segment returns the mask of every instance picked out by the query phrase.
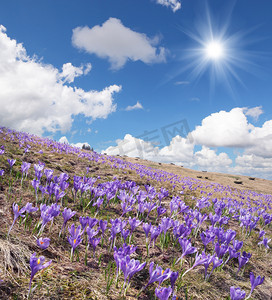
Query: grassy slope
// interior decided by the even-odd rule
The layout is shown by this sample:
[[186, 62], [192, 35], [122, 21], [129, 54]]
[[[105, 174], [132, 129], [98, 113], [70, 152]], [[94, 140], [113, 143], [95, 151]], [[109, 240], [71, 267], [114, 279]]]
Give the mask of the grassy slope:
[[[0, 157], [0, 169], [5, 169], [5, 175], [0, 180], [0, 276], [4, 281], [0, 286], [0, 299], [22, 299], [27, 295], [30, 271], [28, 267], [30, 255], [35, 252], [46, 257], [46, 261], [52, 258], [53, 262], [49, 268], [37, 274], [34, 281], [39, 285], [34, 294], [34, 299], [122, 299], [119, 294], [121, 283], [116, 287], [114, 282], [107, 294], [105, 276], [105, 272], [113, 258], [112, 253], [107, 252], [106, 246], [102, 247], [98, 246], [95, 260], [89, 255], [87, 265], [84, 265], [84, 245], [80, 246], [79, 261], [70, 262], [69, 258], [70, 246], [66, 239], [59, 239], [58, 234], [62, 224], [62, 217], [55, 218], [52, 228], [46, 227], [44, 236], [50, 237], [51, 243], [48, 250], [42, 251], [36, 246], [36, 242], [32, 233], [33, 227], [26, 228], [17, 221], [8, 239], [6, 235], [13, 219], [12, 206], [13, 202], [24, 204], [28, 202], [35, 202], [35, 196], [29, 180], [24, 181], [22, 188], [19, 169], [23, 160], [32, 163], [29, 178], [34, 179], [33, 164], [39, 161], [45, 163], [45, 167], [53, 169], [56, 176], [65, 171], [70, 177], [71, 188], [73, 175], [82, 176], [86, 175], [86, 167], [90, 168], [89, 176], [100, 177], [97, 183], [112, 180], [115, 176], [123, 181], [128, 180], [134, 180], [143, 190], [146, 183], [153, 185], [157, 190], [161, 187], [168, 189], [171, 196], [163, 200], [164, 206], [169, 209], [169, 202], [173, 195], [180, 195], [181, 186], [177, 184], [174, 190], [170, 182], [159, 182], [139, 176], [134, 170], [111, 169], [109, 165], [98, 162], [91, 162], [74, 154], [52, 153], [50, 149], [43, 148], [43, 153], [37, 153], [41, 149], [38, 143], [33, 143], [30, 152], [25, 155], [16, 140], [3, 139], [4, 135], [0, 133], [0, 146], [5, 145], [5, 154]], [[253, 271], [255, 275], [261, 275], [266, 277], [264, 284], [256, 288], [253, 295], [253, 299], [270, 299], [272, 288], [272, 264], [271, 251], [267, 252], [257, 246], [259, 228], [245, 239], [236, 221], [231, 221], [229, 227], [237, 231], [236, 239], [243, 240], [244, 244], [243, 250], [252, 253], [252, 257], [246, 267], [244, 274], [236, 276], [237, 262], [225, 266], [222, 271], [215, 271], [208, 282], [203, 280], [203, 266], [199, 267], [188, 273], [181, 284], [177, 295], [183, 299], [188, 293], [188, 299], [227, 299], [230, 286], [240, 287], [248, 293], [250, 289], [249, 272]], [[139, 229], [133, 239], [133, 243], [138, 246], [135, 258], [144, 261], [154, 261], [165, 268], [169, 268], [180, 271], [180, 264], [172, 267], [173, 259], [181, 253], [180, 247], [176, 245], [162, 251], [158, 245], [150, 250], [149, 258], [146, 256], [145, 239], [143, 231]], [[197, 176], [204, 176], [215, 182], [225, 183], [237, 189], [231, 176], [213, 173], [201, 173], [166, 164], [159, 165], [154, 163], [127, 158], [123, 158], [127, 161], [135, 162], [154, 167], [185, 177], [197, 178]], [[134, 299], [141, 288], [149, 279], [147, 267], [134, 275], [131, 286], [128, 291], [126, 299]], [[84, 214], [78, 200], [75, 204], [69, 187], [69, 192], [64, 199], [64, 205], [78, 211], [73, 221], [78, 224], [78, 217], [82, 215], [95, 215], [88, 209]], [[271, 192], [271, 182], [257, 179], [253, 182], [249, 182], [246, 177], [242, 177], [245, 186], [239, 188], [245, 189], [250, 185], [259, 192]], [[113, 203], [109, 207], [99, 213], [97, 218], [104, 219], [119, 217], [121, 211], [119, 203]], [[189, 207], [194, 207], [195, 203], [191, 196], [198, 198], [204, 195], [198, 189], [194, 191], [185, 190], [183, 199]], [[195, 185], [203, 184], [206, 194], [213, 189], [213, 185], [208, 180], [196, 179]], [[154, 284], [141, 294], [140, 299], [154, 299]], [[10, 176], [7, 158], [16, 159], [16, 163]], [[149, 216], [152, 223], [156, 223], [156, 216], [155, 212]], [[182, 267], [186, 270], [189, 266], [190, 260], [186, 259]], [[201, 242], [199, 238], [195, 240], [195, 246], [201, 247]], [[267, 235], [271, 237], [271, 226], [266, 229]], [[33, 219], [38, 220], [39, 212], [33, 214]], [[212, 197], [223, 197], [214, 193]], [[203, 229], [209, 226], [207, 222]], [[72, 223], [70, 219], [68, 226]]]

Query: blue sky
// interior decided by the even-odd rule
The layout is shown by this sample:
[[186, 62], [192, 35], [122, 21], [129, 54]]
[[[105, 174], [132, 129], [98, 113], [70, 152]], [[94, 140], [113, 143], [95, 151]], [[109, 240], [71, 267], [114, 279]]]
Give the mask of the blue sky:
[[29, 1], [18, 0], [2, 2], [0, 13], [0, 83], [1, 125], [45, 136], [75, 144], [87, 142], [97, 151], [105, 151], [110, 154], [124, 154], [180, 164], [196, 169], [202, 169], [272, 178], [272, 106], [271, 102], [272, 88], [272, 21], [271, 17], [272, 5], [271, 0], [263, 0], [259, 3], [251, 0], [230, 1], [216, 0], [205, 1], [201, 0], [139, 0]]

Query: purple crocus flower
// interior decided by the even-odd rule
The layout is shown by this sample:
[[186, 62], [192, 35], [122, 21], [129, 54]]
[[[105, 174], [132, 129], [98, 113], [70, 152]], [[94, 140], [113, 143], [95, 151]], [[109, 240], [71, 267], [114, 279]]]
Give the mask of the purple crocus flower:
[[221, 217], [216, 214], [214, 216], [211, 212], [209, 215], [209, 218], [211, 222], [212, 226], [214, 226], [216, 222], [218, 222], [220, 218]]
[[86, 231], [89, 239], [91, 239], [98, 234], [99, 231], [97, 231], [92, 228], [88, 227]]
[[71, 262], [73, 259], [73, 255], [74, 251], [78, 245], [82, 242], [82, 238], [81, 237], [83, 233], [81, 225], [78, 226], [76, 230], [75, 227], [74, 223], [73, 223], [70, 228], [68, 228], [70, 235], [68, 238], [68, 240], [72, 248], [71, 249]]
[[172, 292], [172, 288], [171, 287], [165, 288], [167, 287], [158, 287], [155, 289], [155, 293], [157, 297], [161, 300], [168, 300]]
[[120, 259], [119, 265], [124, 274], [124, 286], [126, 283], [127, 277], [128, 279], [128, 285], [133, 275], [137, 272], [141, 270], [145, 267], [146, 263], [147, 262], [140, 264], [140, 261], [134, 259], [130, 259], [129, 255], [126, 256]]
[[92, 237], [94, 238], [89, 238], [89, 243], [92, 245], [93, 249], [93, 257], [95, 257], [95, 250], [101, 239], [102, 238], [96, 238]]
[[87, 216], [88, 217], [84, 217], [80, 216], [79, 219], [81, 225], [83, 229], [83, 231], [89, 222], [89, 217]]
[[170, 277], [170, 272], [165, 272], [161, 267], [157, 265], [155, 269], [154, 268], [154, 262], [151, 262], [149, 268], [149, 273], [150, 277], [149, 281], [145, 287], [144, 288], [144, 289], [149, 285], [156, 281], [159, 281], [160, 283], [160, 284], [166, 279]]
[[40, 248], [44, 250], [48, 248], [50, 243], [50, 238], [44, 238], [40, 237], [40, 238], [36, 240], [37, 244]]
[[13, 207], [14, 219], [12, 224], [8, 232], [7, 236], [9, 236], [9, 234], [11, 230], [14, 225], [16, 220], [20, 215], [20, 217], [24, 217], [26, 216], [22, 214], [25, 212], [25, 209], [26, 211], [25, 207], [23, 207], [20, 209], [18, 205], [19, 204], [13, 203]]
[[204, 245], [204, 250], [206, 250], [206, 248], [209, 243], [214, 241], [215, 237], [214, 233], [208, 231], [206, 232], [202, 232], [200, 235], [202, 241]]
[[3, 176], [4, 174], [4, 170], [2, 168], [0, 171], [0, 176]]
[[245, 291], [241, 290], [238, 286], [238, 288], [236, 288], [233, 286], [231, 287], [230, 288], [230, 294], [231, 300], [239, 300], [244, 299], [246, 295]]
[[41, 185], [39, 185], [39, 189], [41, 192], [41, 199], [43, 200], [45, 194], [48, 194], [47, 189], [47, 188]]
[[129, 217], [129, 221], [128, 219], [131, 228], [131, 232], [133, 232], [136, 228], [137, 227], [143, 222], [141, 221], [134, 217], [134, 218]]
[[60, 187], [56, 184], [54, 188], [54, 194], [56, 199], [56, 203], [62, 198], [67, 194], [62, 191], [60, 191]]
[[[209, 278], [215, 269], [221, 265], [222, 265], [223, 261], [224, 260], [220, 259], [214, 255], [213, 257], [212, 255], [212, 260], [213, 266], [211, 272], [207, 277], [206, 279], [210, 279]], [[206, 270], [206, 265], [205, 268]], [[210, 260], [209, 258], [208, 260]]]
[[161, 228], [164, 233], [165, 236], [166, 234], [166, 233], [168, 230], [172, 225], [172, 220], [171, 218], [163, 217], [161, 220]]
[[251, 289], [250, 293], [246, 299], [249, 299], [253, 291], [258, 285], [262, 284], [265, 278], [265, 277], [262, 278], [259, 276], [255, 278], [254, 274], [252, 273], [254, 272], [250, 272], [250, 279], [251, 285]]
[[181, 239], [185, 238], [190, 235], [190, 234], [192, 230], [193, 229], [189, 228], [184, 224], [176, 224], [173, 228], [173, 233], [177, 241], [178, 238], [183, 238]]
[[101, 205], [104, 201], [105, 200], [101, 197], [100, 197], [95, 201], [97, 202], [93, 203], [93, 206], [97, 206], [99, 209]]
[[156, 227], [157, 226], [152, 226], [150, 232], [150, 244], [153, 240], [153, 246], [155, 246], [155, 242], [157, 238], [160, 234], [161, 233], [161, 229], [160, 226]]
[[179, 275], [179, 273], [177, 272], [171, 272], [170, 278], [171, 286], [172, 290], [174, 290], [174, 285]]
[[34, 164], [35, 175], [37, 178], [39, 182], [43, 174], [43, 171], [45, 164], [40, 162], [38, 164]]
[[268, 239], [266, 238], [264, 236], [262, 241], [258, 243], [258, 245], [262, 245], [262, 243], [265, 247], [265, 248], [269, 249], [270, 248], [268, 244], [271, 240], [272, 239]]
[[121, 225], [122, 221], [121, 220], [117, 218], [118, 219], [111, 219], [110, 221], [112, 225], [112, 226], [110, 230], [111, 235], [110, 240], [112, 240], [111, 248], [112, 247], [116, 246], [115, 245], [115, 240], [117, 233], [119, 233], [121, 230]]
[[121, 232], [122, 238], [123, 236], [124, 242], [125, 242], [127, 238], [130, 234], [130, 230], [128, 229], [126, 230], [122, 229]]
[[219, 258], [223, 257], [228, 250], [228, 245], [224, 243], [225, 244], [221, 244], [217, 243], [215, 245], [215, 251], [217, 255]]
[[259, 233], [259, 238], [261, 238], [267, 233], [263, 230], [261, 230]]
[[107, 221], [100, 220], [99, 223], [99, 228], [102, 232], [102, 236], [104, 236], [104, 233], [107, 227]]
[[68, 220], [72, 218], [76, 213], [76, 211], [72, 211], [70, 208], [66, 208], [65, 206], [63, 213], [62, 211], [63, 220], [64, 218], [63, 225], [59, 234], [59, 236], [61, 235], [62, 231], [63, 229], [65, 233], [65, 231], [67, 222], [68, 222]]
[[30, 278], [29, 289], [28, 298], [29, 298], [31, 290], [31, 287], [32, 281], [35, 275], [38, 271], [48, 267], [52, 262], [52, 260], [51, 260], [44, 264], [45, 260], [44, 256], [40, 256], [39, 258], [36, 257], [36, 253], [33, 253], [30, 259], [31, 276]]
[[28, 213], [36, 212], [38, 209], [38, 207], [34, 207], [32, 206], [33, 204], [28, 202], [25, 206], [25, 211]]
[[213, 254], [213, 256], [209, 254], [207, 256], [207, 260], [204, 264], [205, 270], [205, 277], [206, 281], [208, 279], [207, 272], [209, 266], [213, 260], [214, 256]]
[[209, 256], [206, 255], [204, 251], [203, 250], [202, 254], [198, 254], [198, 251], [196, 254], [195, 261], [192, 267], [188, 269], [185, 273], [183, 273], [182, 277], [191, 270], [196, 267], [202, 264], [204, 264], [209, 260]]
[[233, 240], [233, 247], [237, 253], [240, 249], [241, 249], [243, 245], [243, 241], [235, 240]]
[[162, 214], [166, 213], [167, 209], [162, 207], [163, 206], [158, 206], [157, 209], [158, 219]]
[[88, 220], [88, 224], [90, 228], [92, 228], [98, 223], [98, 219], [94, 218], [89, 218]]
[[243, 266], [248, 262], [250, 257], [251, 257], [251, 255], [249, 252], [248, 254], [244, 251], [242, 255], [239, 252], [238, 261], [239, 265], [237, 273], [238, 275], [238, 273]]
[[194, 246], [193, 248], [190, 240], [189, 238], [189, 240], [185, 238], [183, 239], [179, 238], [179, 240], [178, 240], [181, 246], [182, 249], [182, 253], [183, 252], [181, 256], [176, 262], [177, 264], [178, 262], [178, 261], [182, 259], [184, 256], [195, 253], [197, 250]]
[[16, 161], [16, 159], [7, 159], [8, 162], [11, 170], [12, 170], [12, 168]]
[[23, 176], [24, 174], [27, 175], [28, 173], [28, 171], [31, 165], [30, 163], [26, 162], [22, 162], [21, 169]]
[[38, 200], [38, 196], [37, 193], [39, 188], [39, 184], [40, 184], [39, 180], [33, 179], [32, 182], [31, 182], [34, 189], [35, 190], [36, 200]]
[[148, 235], [151, 229], [152, 224], [151, 223], [147, 224], [149, 223], [144, 223], [143, 225], [143, 229], [145, 233], [146, 237], [147, 240], [148, 236]]
[[51, 180], [53, 176], [53, 170], [49, 169], [45, 169], [44, 172], [47, 179], [47, 183], [49, 183]]
[[227, 245], [234, 239], [236, 235], [236, 231], [234, 231], [230, 229], [228, 229], [225, 234], [225, 242]]
[[114, 258], [116, 262], [117, 268], [117, 278], [118, 278], [120, 270], [120, 263], [122, 259], [123, 258], [128, 255], [130, 256], [130, 255], [136, 251], [137, 247], [132, 245], [128, 245], [125, 243], [124, 242], [123, 246], [118, 249], [115, 246], [114, 249]]

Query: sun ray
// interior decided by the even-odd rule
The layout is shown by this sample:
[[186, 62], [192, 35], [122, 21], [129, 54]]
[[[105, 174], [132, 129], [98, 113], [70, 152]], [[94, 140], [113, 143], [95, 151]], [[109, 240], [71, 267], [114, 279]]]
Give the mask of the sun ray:
[[196, 24], [195, 30], [191, 30], [184, 28], [179, 28], [183, 33], [189, 37], [194, 45], [192, 48], [183, 49], [180, 57], [182, 64], [180, 70], [176, 72], [175, 77], [182, 73], [187, 73], [187, 79], [192, 82], [198, 81], [205, 73], [209, 72], [210, 81], [214, 83], [220, 82], [222, 84], [233, 93], [233, 83], [237, 82], [244, 86], [240, 71], [245, 71], [249, 73], [254, 73], [258, 66], [255, 61], [259, 53], [255, 53], [245, 50], [248, 44], [255, 43], [246, 36], [252, 32], [251, 28], [244, 31], [230, 32], [230, 26], [232, 7], [225, 17], [225, 23], [222, 18], [220, 25], [213, 22], [211, 13], [206, 6], [206, 14], [202, 15], [202, 19], [200, 18]]

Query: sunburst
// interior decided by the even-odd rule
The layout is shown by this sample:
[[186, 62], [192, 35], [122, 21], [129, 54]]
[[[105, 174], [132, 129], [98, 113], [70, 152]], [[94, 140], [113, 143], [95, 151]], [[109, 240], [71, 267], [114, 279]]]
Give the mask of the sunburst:
[[182, 49], [181, 59], [182, 61], [182, 67], [179, 69], [178, 74], [187, 72], [188, 78], [192, 83], [195, 79], [199, 79], [209, 71], [211, 83], [214, 83], [220, 81], [227, 86], [233, 91], [233, 81], [237, 81], [243, 85], [239, 72], [240, 70], [251, 72], [258, 66], [253, 62], [257, 55], [251, 53], [244, 48], [247, 43], [246, 38], [247, 33], [242, 31], [234, 33], [230, 32], [230, 14], [226, 19], [225, 23], [221, 26], [213, 22], [211, 16], [209, 9], [206, 6], [206, 13], [196, 25], [194, 31], [181, 28], [181, 31], [191, 38], [192, 47], [186, 49]]

